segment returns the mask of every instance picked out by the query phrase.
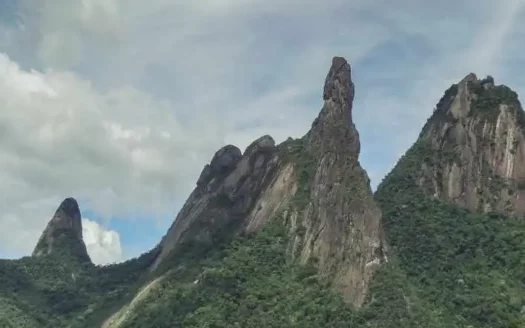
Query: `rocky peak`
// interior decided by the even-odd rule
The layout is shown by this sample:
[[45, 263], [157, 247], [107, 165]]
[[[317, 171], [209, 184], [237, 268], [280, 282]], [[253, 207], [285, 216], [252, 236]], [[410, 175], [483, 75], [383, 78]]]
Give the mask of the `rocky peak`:
[[479, 212], [497, 211], [520, 216], [525, 214], [525, 188], [523, 184], [525, 177], [525, 115], [521, 107], [517, 94], [505, 85], [495, 85], [493, 77], [489, 76], [483, 79], [478, 79], [475, 74], [471, 73], [448, 89], [437, 105], [433, 114], [421, 132], [417, 145], [425, 144], [431, 155], [422, 165], [422, 175], [418, 183], [425, 188], [427, 193], [439, 198], [453, 202]]
[[183, 244], [190, 242], [196, 242], [202, 245], [215, 246], [235, 234], [243, 231], [244, 227], [250, 223], [249, 217], [254, 208], [263, 206], [254, 206], [261, 194], [272, 180], [278, 167], [277, 149], [274, 140], [269, 136], [265, 135], [257, 139], [248, 146], [243, 155], [237, 147], [230, 145], [225, 146], [216, 152], [210, 163], [205, 166], [201, 174], [196, 187], [191, 194], [162, 241], [160, 253], [152, 266], [154, 270]]
[[268, 135], [264, 135], [251, 143], [246, 149], [244, 153], [244, 156], [250, 156], [254, 154], [255, 153], [263, 151], [271, 151], [275, 149], [275, 143], [274, 139], [270, 136]]
[[241, 151], [235, 146], [231, 145], [226, 145], [217, 151], [214, 155], [210, 163], [206, 165], [202, 171], [197, 183], [198, 187], [209, 182], [211, 178], [218, 176], [227, 174], [230, 171], [236, 166], [237, 162], [241, 159], [242, 155]]
[[298, 230], [295, 242], [298, 247], [294, 251], [299, 259], [304, 262], [315, 259], [321, 274], [330, 278], [347, 301], [359, 306], [363, 303], [368, 289], [368, 284], [373, 274], [379, 265], [387, 260], [387, 249], [381, 222], [381, 211], [373, 199], [368, 176], [359, 163], [360, 142], [358, 133], [352, 120], [354, 86], [351, 76], [351, 67], [343, 57], [334, 57], [323, 88], [324, 105], [305, 138], [305, 151], [301, 156], [309, 160], [299, 160], [299, 175], [306, 181], [308, 191], [301, 196], [307, 204], [299, 211], [291, 216], [291, 225]]
[[352, 158], [357, 159], [360, 148], [359, 136], [354, 126], [352, 119], [352, 110], [354, 95], [354, 86], [351, 76], [351, 67], [343, 57], [334, 57], [329, 71], [326, 77], [323, 92], [323, 99], [325, 103], [321, 111], [318, 116], [314, 121], [307, 137], [310, 150], [317, 150], [323, 152], [348, 152], [353, 154]]
[[359, 137], [352, 120], [352, 107], [354, 92], [350, 66], [343, 57], [334, 57], [323, 88], [324, 105], [308, 133], [301, 139], [289, 139], [278, 147], [269, 135], [260, 137], [249, 145], [242, 155], [236, 146], [228, 146], [221, 148], [204, 168], [197, 185], [161, 242], [160, 251], [152, 267], [153, 271], [174, 256], [184, 243], [189, 242], [215, 246], [231, 234], [255, 232], [269, 220], [281, 220], [288, 229], [290, 238], [289, 253], [291, 258], [301, 263], [315, 263], [321, 275], [331, 280], [335, 288], [343, 294], [345, 300], [359, 306], [363, 303], [372, 274], [380, 264], [387, 260], [386, 249], [381, 224], [381, 213], [373, 198], [367, 174], [359, 165]]
[[354, 94], [354, 86], [351, 77], [351, 68], [345, 58], [341, 57], [333, 57], [331, 66], [325, 80], [323, 91], [323, 100], [327, 100], [332, 99], [340, 103], [346, 103], [350, 104], [353, 102]]
[[77, 201], [73, 198], [65, 198], [57, 209], [53, 217], [49, 222], [38, 241], [36, 246], [33, 252], [33, 256], [37, 257], [46, 255], [72, 253], [79, 259], [83, 261], [90, 261], [85, 244], [83, 240], [81, 216], [80, 210]]
[[484, 79], [483, 79], [479, 82], [484, 89], [487, 90], [493, 87], [494, 87], [494, 78], [492, 76], [488, 76]]

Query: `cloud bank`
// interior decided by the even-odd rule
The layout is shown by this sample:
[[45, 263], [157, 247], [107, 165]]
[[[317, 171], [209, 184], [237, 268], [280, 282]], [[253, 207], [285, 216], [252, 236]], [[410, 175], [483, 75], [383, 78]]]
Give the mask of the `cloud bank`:
[[83, 231], [83, 237], [89, 254], [93, 263], [100, 265], [102, 265], [119, 262], [122, 258], [122, 252], [119, 233], [115, 231], [106, 229], [96, 222], [85, 218], [82, 219]]

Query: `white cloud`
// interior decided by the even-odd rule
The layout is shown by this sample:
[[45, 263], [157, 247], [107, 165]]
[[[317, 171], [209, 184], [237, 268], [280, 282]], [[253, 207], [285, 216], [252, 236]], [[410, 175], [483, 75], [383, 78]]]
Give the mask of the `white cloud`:
[[118, 262], [122, 260], [122, 251], [119, 233], [113, 230], [108, 230], [96, 222], [86, 218], [82, 218], [83, 232], [83, 237], [89, 254], [93, 263], [100, 265], [103, 265]]
[[[81, 80], [71, 73], [44, 73], [23, 71], [5, 56], [0, 54], [0, 105], [3, 109], [0, 113], [0, 119], [3, 129], [0, 142], [3, 159], [0, 163], [1, 174], [30, 184], [34, 192], [65, 192], [69, 190], [80, 193], [76, 197], [96, 200], [96, 194], [101, 186], [110, 188], [117, 194], [130, 200], [153, 199], [164, 200], [164, 196], [148, 190], [148, 185], [154, 185], [164, 193], [178, 196], [177, 189], [186, 192], [195, 172], [194, 165], [187, 160], [194, 159], [203, 163], [207, 154], [221, 143], [212, 125], [208, 126], [206, 137], [194, 129], [199, 122], [188, 120], [181, 124], [176, 111], [169, 102], [159, 100], [130, 87], [124, 87], [100, 94], [86, 81]], [[170, 138], [166, 138], [162, 131], [170, 131]]]
[[[34, 244], [19, 241], [20, 234], [36, 241], [58, 203], [65, 197], [73, 196], [79, 200], [81, 208], [90, 210], [107, 219], [112, 216], [127, 217], [161, 217], [175, 213], [174, 205], [187, 196], [203, 166], [226, 140], [238, 142], [244, 147], [253, 139], [253, 132], [258, 130], [262, 134], [274, 131], [282, 140], [291, 132], [282, 123], [290, 120], [294, 110], [299, 109], [293, 104], [298, 91], [292, 90], [262, 98], [248, 108], [250, 116], [233, 118], [228, 124], [221, 124], [218, 117], [209, 116], [207, 112], [196, 113], [192, 116], [180, 118], [178, 109], [168, 100], [157, 98], [128, 86], [112, 89], [104, 93], [97, 91], [89, 81], [82, 80], [72, 72], [49, 72], [25, 71], [5, 55], [0, 53], [0, 178], [0, 204], [4, 210], [0, 214], [0, 230], [9, 231], [0, 241], [0, 248], [15, 254], [29, 254]], [[242, 130], [226, 134], [229, 128], [257, 121], [261, 122], [252, 126], [251, 134]], [[279, 117], [271, 129], [264, 129], [265, 116], [269, 114]]]
[[[37, 236], [51, 216], [40, 215], [30, 216], [22, 215], [24, 205], [42, 199], [54, 199], [55, 203], [49, 210], [59, 204], [60, 200], [68, 196], [75, 196], [83, 209], [87, 207], [105, 217], [116, 215], [126, 216], [134, 213], [163, 214], [172, 209], [173, 199], [186, 196], [201, 168], [215, 148], [222, 144], [222, 138], [211, 124], [207, 126], [205, 136], [197, 127], [206, 125], [203, 121], [196, 122], [190, 119], [181, 124], [176, 111], [167, 101], [159, 100], [130, 87], [124, 87], [104, 93], [97, 92], [89, 83], [68, 72], [28, 72], [20, 69], [17, 64], [4, 55], [0, 54], [0, 171], [0, 206], [0, 226], [16, 229], [0, 241], [0, 247], [15, 247], [14, 251], [23, 250], [27, 253], [32, 246], [14, 241], [22, 232]], [[170, 137], [166, 138], [165, 131], [170, 131]]]

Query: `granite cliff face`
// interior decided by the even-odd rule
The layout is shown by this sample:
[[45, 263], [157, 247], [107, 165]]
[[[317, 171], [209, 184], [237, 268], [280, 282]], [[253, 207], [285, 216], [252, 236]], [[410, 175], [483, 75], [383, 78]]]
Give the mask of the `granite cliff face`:
[[59, 254], [66, 254], [71, 255], [83, 262], [91, 262], [90, 258], [83, 240], [81, 215], [77, 201], [72, 198], [67, 198], [60, 204], [53, 217], [49, 222], [38, 241], [31, 256], [36, 257]]
[[[154, 270], [171, 253], [176, 250], [184, 243], [197, 243], [212, 246], [221, 242], [225, 235], [232, 235], [242, 232], [244, 228], [257, 226], [267, 219], [281, 207], [293, 194], [295, 188], [292, 181], [293, 169], [290, 165], [281, 165], [274, 140], [269, 136], [263, 136], [247, 147], [243, 155], [236, 146], [228, 145], [218, 150], [209, 164], [205, 166], [197, 182], [197, 186], [191, 194], [161, 243], [161, 250], [152, 267]], [[269, 195], [267, 190], [274, 190]], [[260, 217], [262, 212], [267, 214]]]
[[296, 206], [289, 216], [291, 226], [296, 228], [294, 251], [303, 263], [312, 258], [318, 260], [319, 269], [323, 275], [331, 277], [337, 289], [341, 291], [347, 300], [358, 306], [362, 304], [372, 275], [376, 267], [387, 260], [386, 250], [381, 223], [381, 211], [373, 199], [368, 176], [361, 167], [358, 160], [360, 149], [359, 135], [352, 120], [352, 108], [354, 96], [354, 85], [351, 79], [351, 68], [344, 58], [335, 57], [325, 82], [323, 95], [324, 105], [320, 113], [313, 123], [311, 129], [303, 139], [304, 147], [302, 156], [309, 157], [310, 163], [302, 166], [302, 174], [308, 172], [308, 191], [304, 196], [303, 204]]
[[474, 74], [470, 74], [448, 89], [421, 133], [417, 143], [429, 148], [426, 160], [421, 165], [421, 176], [418, 182], [428, 194], [457, 204], [478, 212], [497, 211], [512, 215], [521, 216], [525, 213], [525, 117], [516, 93], [506, 86], [494, 84], [494, 80], [491, 76], [480, 80]]
[[235, 146], [228, 145], [217, 151], [210, 163], [204, 167], [195, 188], [160, 244], [160, 252], [150, 269], [155, 270], [186, 244], [198, 243], [212, 246], [224, 241], [225, 236], [256, 231], [270, 220], [283, 220], [288, 228], [292, 241], [289, 246], [290, 258], [305, 263], [315, 263], [321, 274], [332, 281], [335, 288], [342, 292], [346, 300], [359, 307], [363, 303], [371, 277], [376, 267], [386, 260], [386, 251], [381, 224], [381, 212], [373, 200], [367, 174], [359, 165], [359, 137], [352, 120], [352, 106], [354, 91], [350, 67], [344, 58], [335, 57], [326, 79], [323, 93], [324, 105], [319, 115], [315, 120], [310, 131], [301, 139], [290, 139], [277, 146], [272, 138], [266, 135], [254, 141], [243, 153]]

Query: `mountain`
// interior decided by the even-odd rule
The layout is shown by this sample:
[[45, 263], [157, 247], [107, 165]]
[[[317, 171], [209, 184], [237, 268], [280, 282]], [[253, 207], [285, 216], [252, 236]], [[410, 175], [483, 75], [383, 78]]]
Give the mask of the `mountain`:
[[420, 168], [421, 174], [419, 183], [427, 195], [450, 201], [474, 211], [481, 212], [499, 211], [511, 215], [522, 216], [525, 212], [525, 117], [516, 93], [506, 86], [494, 84], [494, 80], [491, 76], [480, 80], [472, 72], [459, 82], [450, 87], [439, 102], [432, 116], [428, 121], [420, 135], [417, 144], [421, 152], [427, 152], [428, 156]]
[[354, 91], [350, 65], [341, 57], [334, 57], [323, 85], [323, 106], [308, 132], [300, 139], [289, 139], [278, 145], [268, 134], [257, 139], [243, 151], [230, 144], [218, 150], [200, 174], [195, 187], [164, 237], [155, 248], [127, 262], [106, 266], [92, 265], [82, 240], [81, 217], [77, 202], [70, 198], [64, 200], [43, 233], [32, 256], [16, 260], [0, 260], [0, 327], [130, 328], [135, 327], [239, 327], [474, 328], [525, 328], [525, 223], [522, 202], [522, 183], [524, 114], [516, 94], [506, 86], [495, 85], [492, 76], [481, 80], [471, 73], [446, 91], [416, 140], [372, 194], [367, 174], [359, 165], [360, 141], [352, 119]]
[[232, 234], [251, 233], [258, 230], [271, 220], [283, 220], [292, 238], [288, 252], [301, 263], [315, 260], [321, 273], [334, 281], [336, 289], [342, 291], [345, 299], [359, 306], [364, 300], [369, 281], [376, 267], [386, 260], [384, 240], [381, 225], [381, 213], [373, 198], [367, 174], [360, 166], [358, 160], [360, 146], [358, 133], [352, 121], [352, 107], [354, 92], [350, 66], [343, 57], [335, 57], [325, 81], [323, 97], [325, 103], [319, 115], [313, 123], [310, 131], [301, 139], [289, 140], [278, 146], [270, 136], [264, 136], [254, 141], [243, 153], [235, 146], [228, 145], [217, 151], [210, 163], [205, 166], [195, 188], [162, 241], [160, 253], [151, 269], [158, 268], [182, 243], [194, 242], [217, 245], [218, 239], [225, 237], [225, 231]]
[[522, 213], [520, 184], [523, 164], [523, 140], [524, 114], [516, 94], [505, 86], [495, 86], [492, 77], [480, 80], [470, 73], [458, 83], [451, 86], [438, 103], [434, 112], [423, 128], [418, 139], [379, 185], [374, 197], [383, 211], [384, 226], [393, 257], [389, 266], [377, 274], [371, 295], [373, 299], [375, 291], [386, 292], [396, 285], [393, 281], [397, 280], [397, 295], [392, 293], [390, 306], [396, 309], [396, 313], [382, 313], [382, 319], [391, 318], [391, 327], [409, 326], [442, 327], [525, 327], [525, 221], [521, 219]]
[[[97, 267], [90, 261], [82, 236], [82, 226], [80, 210], [77, 201], [72, 198], [66, 198], [59, 206], [40, 237], [32, 255], [16, 260], [0, 260], [0, 327], [16, 328], [59, 327], [94, 327], [86, 317], [97, 319], [96, 315], [106, 316], [105, 309], [109, 310], [123, 298], [139, 280], [141, 275], [151, 263], [156, 253], [154, 249], [135, 259], [116, 265]], [[97, 314], [91, 314], [98, 308]]]
[[53, 217], [49, 222], [41, 236], [33, 252], [34, 257], [59, 254], [67, 254], [73, 256], [79, 260], [85, 262], [91, 262], [83, 239], [81, 217], [80, 209], [76, 200], [72, 198], [67, 198], [60, 204]]
[[[39, 239], [32, 257], [0, 262], [0, 286], [10, 310], [0, 316], [9, 327], [122, 327], [223, 326], [234, 319], [238, 326], [322, 326], [326, 324], [344, 327], [362, 320], [356, 309], [363, 306], [374, 271], [389, 260], [381, 220], [381, 211], [373, 198], [367, 174], [359, 165], [359, 136], [352, 120], [354, 90], [350, 66], [344, 58], [334, 57], [325, 81], [323, 91], [324, 105], [308, 133], [302, 138], [288, 140], [279, 145], [268, 135], [262, 136], [242, 151], [231, 144], [218, 150], [202, 171], [194, 189], [170, 228], [157, 247], [138, 258], [116, 265], [97, 267], [92, 264], [85, 250], [78, 204], [71, 198], [65, 199]], [[17, 276], [26, 276], [27, 285], [19, 284]]]

